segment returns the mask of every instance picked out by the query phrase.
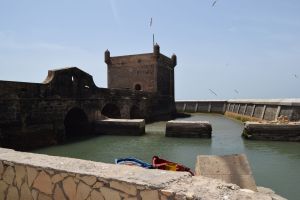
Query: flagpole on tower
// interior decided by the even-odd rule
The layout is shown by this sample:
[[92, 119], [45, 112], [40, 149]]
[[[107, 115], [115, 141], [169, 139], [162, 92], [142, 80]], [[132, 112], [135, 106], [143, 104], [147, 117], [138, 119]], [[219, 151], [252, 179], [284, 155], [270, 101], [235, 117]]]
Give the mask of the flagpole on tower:
[[[154, 32], [152, 36], [153, 48], [155, 44], [155, 41]], [[153, 20], [151, 16], [150, 23], [150, 28], [152, 28], [152, 24]]]
[[154, 32], [153, 35], [153, 48], [155, 44]]

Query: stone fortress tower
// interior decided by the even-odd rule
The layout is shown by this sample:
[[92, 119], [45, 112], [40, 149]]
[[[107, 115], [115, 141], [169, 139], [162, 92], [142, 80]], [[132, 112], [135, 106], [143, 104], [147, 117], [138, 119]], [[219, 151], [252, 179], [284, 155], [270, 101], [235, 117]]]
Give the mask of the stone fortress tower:
[[175, 54], [170, 58], [160, 53], [160, 48], [158, 44], [153, 46], [153, 53], [142, 54], [111, 57], [109, 50], [105, 51], [105, 61], [108, 67], [108, 89], [129, 89], [142, 91], [147, 92], [155, 93], [162, 96], [168, 96], [174, 98], [174, 69], [177, 63], [177, 58]]

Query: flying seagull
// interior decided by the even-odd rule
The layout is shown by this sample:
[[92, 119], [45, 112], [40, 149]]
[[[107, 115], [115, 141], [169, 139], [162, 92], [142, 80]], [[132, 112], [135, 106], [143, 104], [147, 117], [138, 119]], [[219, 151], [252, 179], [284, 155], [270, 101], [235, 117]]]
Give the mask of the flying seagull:
[[212, 7], [214, 7], [218, 0], [214, 0], [212, 4]]
[[293, 75], [295, 76], [293, 77], [298, 78], [298, 75], [296, 74]]
[[234, 88], [235, 93], [239, 94], [239, 91], [235, 89]]
[[210, 89], [208, 90], [216, 96], [219, 96], [212, 90]]
[[150, 23], [150, 27], [152, 27], [152, 18], [151, 16]]

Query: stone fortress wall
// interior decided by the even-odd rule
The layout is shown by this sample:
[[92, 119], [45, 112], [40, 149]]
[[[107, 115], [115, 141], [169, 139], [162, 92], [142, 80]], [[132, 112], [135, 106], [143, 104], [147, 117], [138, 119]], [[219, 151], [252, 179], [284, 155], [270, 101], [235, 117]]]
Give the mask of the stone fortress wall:
[[177, 111], [182, 112], [188, 112], [192, 113], [196, 112], [209, 113], [219, 113], [245, 121], [246, 120], [262, 121], [260, 120], [272, 121], [277, 120], [278, 117], [282, 115], [288, 117], [289, 121], [300, 121], [300, 99], [249, 99], [247, 100], [233, 100], [221, 101], [217, 100], [191, 101], [176, 101], [176, 107]]
[[93, 132], [93, 123], [102, 119], [103, 115], [107, 117], [128, 119], [133, 118], [143, 118], [150, 121], [162, 118], [171, 118], [175, 111], [175, 105], [173, 97], [160, 95], [143, 91], [137, 91], [121, 89], [116, 89], [98, 88], [94, 83], [92, 76], [81, 70], [75, 67], [55, 70], [49, 70], [46, 80], [42, 83], [29, 83], [5, 81], [0, 81], [0, 146], [22, 150], [30, 149], [58, 143], [64, 140], [67, 136], [86, 134]]
[[207, 178], [202, 176], [192, 177], [188, 172], [177, 172], [158, 170], [155, 169], [151, 170], [138, 167], [108, 164], [76, 159], [35, 154], [30, 153], [18, 152], [13, 150], [0, 148], [0, 199], [13, 200], [75, 200], [140, 200], [201, 199], [205, 200], [216, 199], [230, 199], [234, 200], [241, 199], [253, 200], [282, 199], [269, 189], [265, 192], [261, 189], [257, 192], [241, 189], [236, 185], [226, 183], [216, 179]]

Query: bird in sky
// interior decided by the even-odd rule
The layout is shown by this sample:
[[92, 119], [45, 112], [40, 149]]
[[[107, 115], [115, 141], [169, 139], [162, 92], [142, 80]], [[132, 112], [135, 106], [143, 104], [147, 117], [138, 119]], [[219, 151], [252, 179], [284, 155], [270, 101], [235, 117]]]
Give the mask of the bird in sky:
[[236, 89], [234, 89], [235, 93], [239, 94], [239, 91]]
[[150, 23], [150, 27], [152, 27], [152, 18], [151, 16]]
[[212, 90], [210, 89], [208, 90], [216, 96], [219, 96]]
[[298, 78], [298, 75], [296, 74], [293, 75], [295, 76], [293, 77]]
[[212, 4], [212, 6], [213, 8], [216, 4], [218, 0], [214, 0]]

